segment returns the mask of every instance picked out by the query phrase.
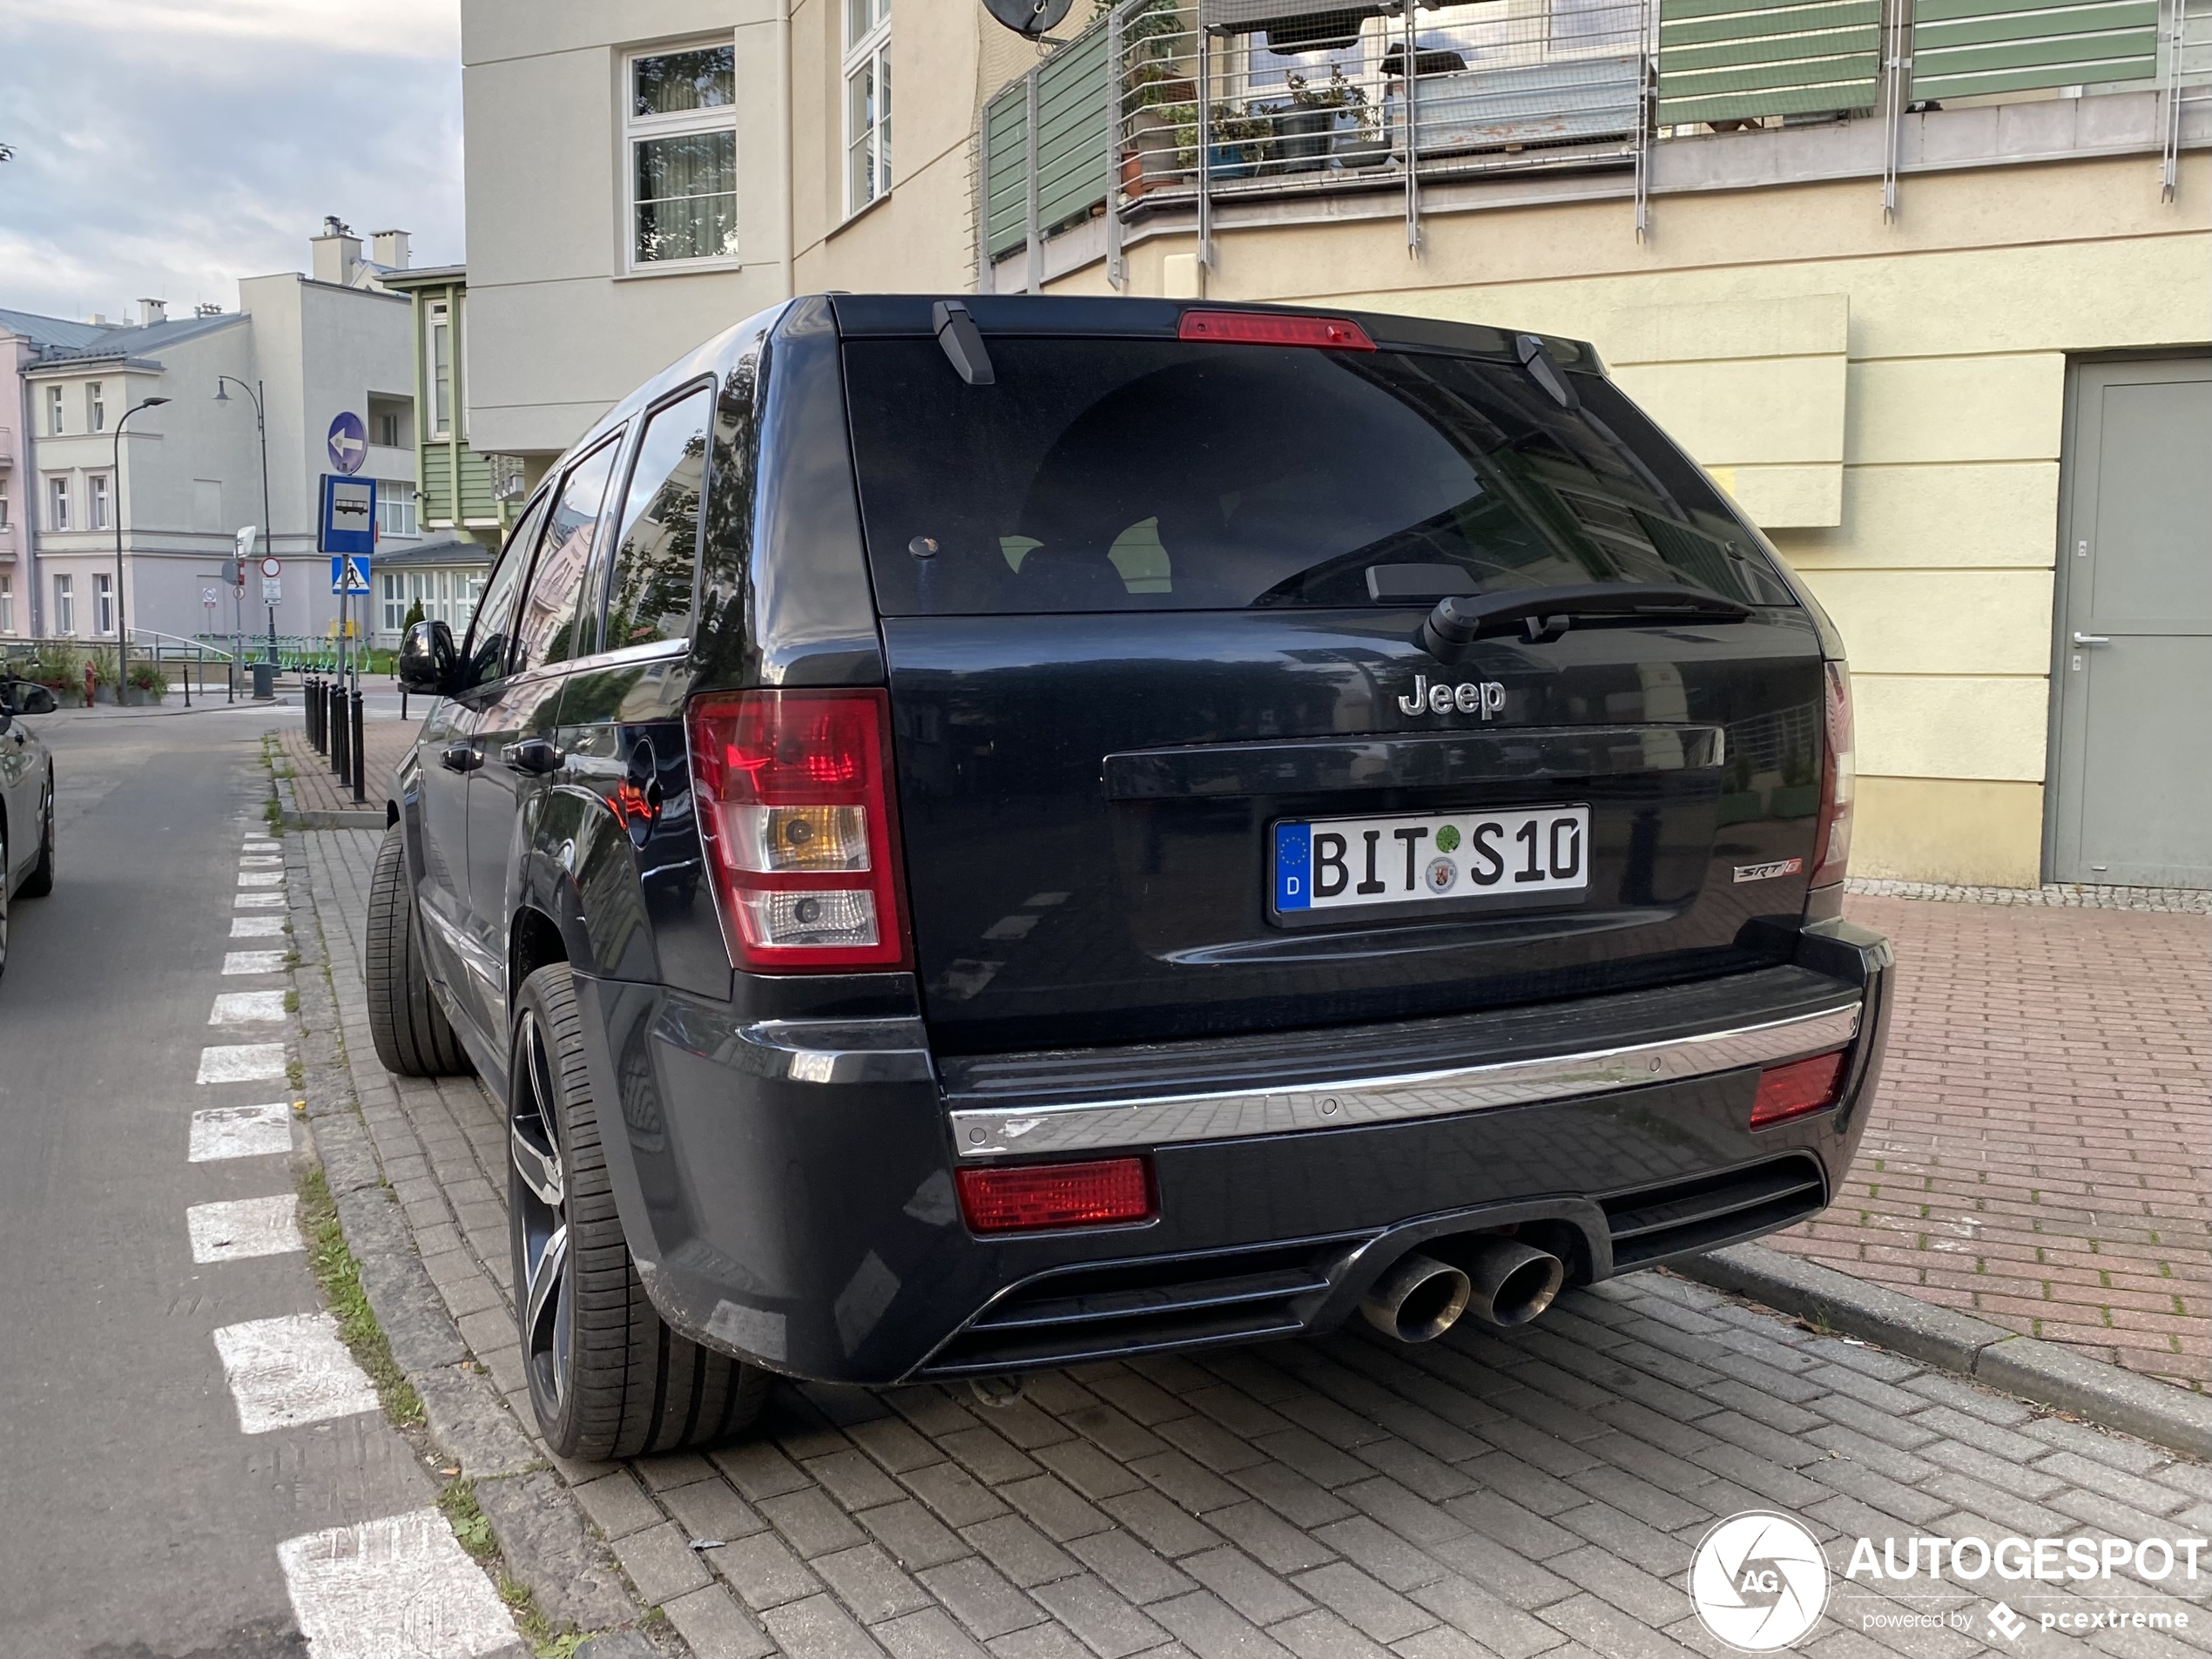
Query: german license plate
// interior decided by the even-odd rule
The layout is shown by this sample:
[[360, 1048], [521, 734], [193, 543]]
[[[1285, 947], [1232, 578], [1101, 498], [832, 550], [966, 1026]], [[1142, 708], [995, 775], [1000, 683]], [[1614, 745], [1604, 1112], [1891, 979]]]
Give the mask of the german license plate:
[[1583, 804], [1521, 809], [1278, 822], [1274, 827], [1273, 906], [1280, 913], [1393, 905], [1430, 905], [1528, 894], [1580, 893], [1588, 886], [1589, 808]]

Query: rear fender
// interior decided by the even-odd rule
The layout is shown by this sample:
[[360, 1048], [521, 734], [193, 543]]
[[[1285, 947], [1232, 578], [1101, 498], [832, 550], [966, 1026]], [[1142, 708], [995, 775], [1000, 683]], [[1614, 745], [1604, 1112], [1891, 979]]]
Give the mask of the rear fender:
[[[529, 808], [508, 934], [510, 1005], [523, 976], [550, 954], [543, 946], [532, 947], [532, 912], [557, 934], [560, 954], [577, 973], [600, 978], [618, 972], [618, 965], [644, 959], [644, 978], [651, 976], [651, 947], [633, 860], [610, 857], [607, 843], [611, 837], [626, 856], [629, 842], [599, 798], [590, 790], [563, 783], [543, 792]], [[634, 917], [636, 925], [625, 928], [623, 917]]]

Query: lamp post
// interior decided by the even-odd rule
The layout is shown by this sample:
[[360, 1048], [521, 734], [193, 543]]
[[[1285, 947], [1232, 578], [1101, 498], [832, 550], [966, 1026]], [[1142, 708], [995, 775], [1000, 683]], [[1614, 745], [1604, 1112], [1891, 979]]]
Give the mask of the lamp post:
[[120, 467], [120, 440], [131, 417], [144, 409], [163, 405], [171, 401], [165, 397], [150, 396], [126, 410], [118, 421], [112, 442], [111, 475], [114, 478], [115, 574], [114, 609], [118, 644], [118, 679], [115, 695], [118, 707], [128, 705], [127, 631], [124, 592], [125, 573], [123, 522], [124, 488]]
[[[252, 401], [256, 412], [257, 431], [260, 438], [263, 503], [261, 529], [269, 554], [274, 555], [274, 532], [270, 517], [267, 457], [263, 391], [260, 381], [250, 389], [243, 381], [226, 374], [218, 374], [218, 389], [212, 401], [226, 404], [229, 401], [224, 382], [237, 384]], [[271, 663], [275, 663], [273, 609], [271, 612]], [[239, 631], [242, 636], [242, 617], [239, 620]]]

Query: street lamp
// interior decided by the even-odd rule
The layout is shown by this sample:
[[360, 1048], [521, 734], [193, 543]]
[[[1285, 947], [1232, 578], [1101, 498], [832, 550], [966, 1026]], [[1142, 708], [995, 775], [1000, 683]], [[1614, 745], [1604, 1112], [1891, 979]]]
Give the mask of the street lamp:
[[123, 519], [124, 494], [120, 462], [120, 439], [131, 417], [144, 409], [163, 405], [171, 401], [165, 397], [150, 396], [125, 411], [118, 421], [112, 442], [111, 473], [115, 481], [114, 504], [116, 576], [114, 600], [118, 646], [118, 678], [116, 696], [118, 707], [128, 705], [127, 633], [124, 590], [125, 584]]
[[[258, 381], [252, 389], [241, 380], [224, 374], [218, 374], [218, 388], [213, 401], [226, 404], [229, 401], [224, 382], [237, 384], [252, 401], [256, 411], [257, 428], [260, 445], [263, 507], [261, 530], [270, 554], [273, 556], [273, 529], [269, 515], [269, 498], [266, 427], [261, 383]], [[276, 660], [273, 608], [270, 610], [271, 660], [273, 665]], [[236, 618], [239, 633], [242, 637], [242, 616]]]

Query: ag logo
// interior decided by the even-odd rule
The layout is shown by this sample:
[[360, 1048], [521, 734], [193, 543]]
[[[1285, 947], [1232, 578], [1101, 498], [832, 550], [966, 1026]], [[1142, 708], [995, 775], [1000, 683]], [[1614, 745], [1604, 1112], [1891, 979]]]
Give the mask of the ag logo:
[[1806, 1528], [1792, 1519], [1771, 1513], [1747, 1512], [1720, 1521], [1702, 1539], [1692, 1561], [1688, 1588], [1697, 1615], [1708, 1630], [1723, 1643], [1748, 1652], [1770, 1652], [1791, 1645], [1811, 1630], [1824, 1608], [1829, 1573], [1820, 1546]]

